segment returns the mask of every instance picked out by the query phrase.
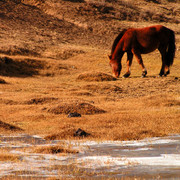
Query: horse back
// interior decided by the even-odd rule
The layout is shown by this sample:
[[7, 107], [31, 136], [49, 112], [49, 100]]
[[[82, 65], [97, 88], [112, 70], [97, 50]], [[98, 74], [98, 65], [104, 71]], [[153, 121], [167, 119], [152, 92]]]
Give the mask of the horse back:
[[[133, 42], [132, 40], [131, 44], [132, 42], [131, 47], [143, 54], [145, 54], [153, 51], [158, 48], [160, 44], [164, 44], [164, 45], [168, 44], [170, 32], [171, 30], [161, 25], [155, 25], [157, 26], [144, 27], [146, 28], [132, 29], [130, 32], [130, 33], [133, 37], [132, 36]], [[133, 32], [133, 33], [131, 32], [132, 30]]]

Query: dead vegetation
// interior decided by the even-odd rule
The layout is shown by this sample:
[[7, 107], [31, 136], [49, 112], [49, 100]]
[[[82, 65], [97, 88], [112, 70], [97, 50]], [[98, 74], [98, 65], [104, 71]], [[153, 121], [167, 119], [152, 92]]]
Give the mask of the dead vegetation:
[[[95, 136], [93, 135], [92, 135], [88, 133], [87, 133], [79, 128], [78, 130], [73, 127], [65, 127], [63, 128], [57, 133], [52, 134], [45, 136], [45, 139], [48, 140], [65, 139], [69, 139], [67, 140], [74, 139], [78, 139], [76, 140], [86, 138], [88, 137], [89, 138], [93, 138]], [[82, 133], [80, 133], [78, 134], [79, 129]]]
[[[22, 129], [24, 133], [37, 134], [43, 134], [48, 139], [75, 139], [74, 132], [80, 128], [86, 131], [90, 134], [86, 139], [101, 139], [122, 140], [141, 139], [146, 137], [161, 136], [180, 132], [180, 127], [176, 125], [180, 122], [179, 108], [180, 82], [179, 70], [180, 68], [179, 57], [180, 39], [179, 34], [180, 10], [178, 1], [157, 0], [149, 1], [142, 0], [138, 1], [106, 0], [84, 0], [80, 1], [64, 0], [57, 1], [53, 0], [15, 0], [11, 1], [7, 0], [2, 0], [0, 4], [0, 87], [0, 106], [1, 110], [0, 117], [0, 127], [3, 133], [12, 132], [19, 133]], [[145, 79], [140, 78], [141, 72], [138, 64], [133, 61], [131, 78], [125, 79], [114, 79], [111, 75], [111, 69], [109, 68], [107, 54], [109, 54], [114, 39], [123, 28], [134, 27], [143, 27], [154, 24], [162, 24], [174, 30], [176, 34], [176, 45], [177, 49], [174, 64], [171, 69], [171, 74], [165, 78], [159, 78], [156, 76], [160, 70], [161, 62], [159, 54], [156, 52], [143, 56], [144, 61], [148, 71], [148, 75]], [[67, 118], [67, 114], [76, 112], [83, 115], [80, 117]], [[126, 66], [126, 56], [123, 59], [123, 72]]]
[[4, 152], [0, 152], [0, 161], [3, 161], [1, 162], [6, 161], [12, 161], [12, 162], [16, 161], [20, 161], [20, 156], [8, 153]]
[[85, 52], [82, 50], [70, 49], [66, 49], [68, 50], [63, 50], [62, 52], [58, 52], [58, 54], [56, 54], [56, 58], [64, 60], [66, 60], [72, 57], [76, 56], [80, 54], [84, 54]]
[[35, 148], [33, 152], [36, 153], [52, 154], [62, 154], [60, 155], [65, 154], [75, 154], [79, 152], [77, 150], [69, 149], [71, 148], [66, 148], [62, 146], [58, 145], [55, 146], [47, 146], [39, 147]]
[[[49, 0], [45, 1], [37, 0], [31, 0], [11, 1], [5, 0], [0, 2], [1, 9], [0, 11], [1, 17], [0, 15], [1, 22], [0, 27], [1, 39], [0, 52], [9, 55], [27, 55], [39, 57], [44, 56], [54, 58], [59, 58], [66, 59], [84, 51], [76, 49], [68, 49], [67, 52], [62, 52], [61, 50], [65, 44], [77, 44], [100, 47], [105, 49], [111, 47], [112, 39], [118, 34], [121, 29], [133, 26], [133, 22], [140, 22], [135, 26], [142, 26], [142, 22], [159, 23], [166, 23], [179, 24], [180, 20], [180, 8], [175, 4], [179, 2], [168, 2], [164, 0], [160, 1], [157, 3], [141, 0], [136, 2], [132, 1], [98, 1], [90, 0], [81, 2], [67, 1], [59, 1]], [[53, 53], [44, 53], [50, 49], [54, 50], [56, 49], [61, 51], [51, 54]], [[123, 23], [123, 21], [129, 21], [130, 23]], [[179, 33], [177, 26], [175, 32]], [[154, 6], [153, 10], [148, 7]]]
[[39, 60], [32, 58], [33, 59], [27, 58], [12, 58], [5, 56], [1, 57], [0, 58], [0, 75], [2, 76], [21, 77], [35, 76], [39, 75], [44, 76], [53, 76], [56, 74], [63, 75], [69, 73], [68, 71], [71, 70], [73, 71], [75, 68], [75, 66], [67, 65], [60, 63], [56, 63], [45, 61]]
[[28, 76], [37, 75], [39, 74], [39, 70], [43, 68], [44, 67], [44, 63], [41, 61], [30, 59], [23, 59], [25, 60], [19, 59], [15, 59], [17, 60], [7, 57], [1, 57], [0, 60], [0, 75], [5, 76]]
[[85, 90], [89, 90], [89, 92], [96, 93], [100, 95], [105, 94], [113, 94], [117, 95], [122, 93], [122, 88], [116, 85], [107, 85], [109, 84], [105, 85], [107, 84], [103, 85], [105, 84], [97, 85], [93, 84], [89, 84], [83, 87]]
[[117, 79], [115, 78], [111, 75], [105, 74], [106, 73], [96, 72], [96, 73], [92, 73], [80, 74], [77, 78], [77, 80], [82, 80], [90, 82], [91, 81], [98, 81], [96, 82], [103, 81], [114, 81]]
[[76, 130], [74, 127], [69, 128], [71, 127], [62, 127], [64, 128], [60, 128], [58, 133], [53, 133], [49, 135], [48, 135], [44, 138], [47, 140], [65, 139], [70, 139], [74, 138], [74, 134]]
[[146, 99], [146, 106], [155, 107], [178, 107], [176, 108], [180, 107], [180, 99], [176, 98], [173, 97], [173, 98], [166, 95], [155, 95], [153, 96], [152, 96]]
[[12, 132], [16, 131], [20, 132], [18, 131], [22, 131], [22, 129], [16, 126], [12, 125], [11, 124], [0, 121], [0, 127], [1, 131], [5, 131], [3, 130], [8, 131], [12, 131]]
[[42, 104], [51, 103], [58, 100], [58, 98], [50, 97], [44, 97], [42, 98], [34, 98], [29, 100], [24, 103], [26, 104], [30, 104], [28, 105], [35, 104]]
[[79, 103], [67, 104], [62, 104], [55, 107], [49, 109], [48, 112], [50, 112], [56, 114], [67, 114], [76, 112], [81, 114], [90, 115], [96, 114], [105, 113], [105, 111], [94, 106], [88, 103], [81, 103], [77, 102]]

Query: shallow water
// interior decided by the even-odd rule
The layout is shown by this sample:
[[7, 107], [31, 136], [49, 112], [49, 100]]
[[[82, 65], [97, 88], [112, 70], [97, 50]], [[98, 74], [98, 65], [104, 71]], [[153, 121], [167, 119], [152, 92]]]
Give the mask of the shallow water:
[[31, 136], [24, 134], [23, 135], [13, 136], [0, 136], [0, 146], [1, 150], [5, 148], [9, 153], [20, 156], [18, 161], [0, 161], [0, 178], [6, 177], [20, 179], [46, 179], [51, 177], [58, 178], [71, 178], [80, 177], [85, 179], [90, 178], [105, 178], [138, 177], [149, 179], [155, 178], [172, 179], [180, 179], [180, 135], [178, 135], [162, 138], [152, 138], [139, 141], [107, 141], [103, 142], [87, 141], [65, 141], [65, 143], [80, 151], [78, 154], [63, 156], [60, 155], [33, 153], [31, 148], [39, 146], [54, 145], [63, 141], [47, 141], [38, 136]]

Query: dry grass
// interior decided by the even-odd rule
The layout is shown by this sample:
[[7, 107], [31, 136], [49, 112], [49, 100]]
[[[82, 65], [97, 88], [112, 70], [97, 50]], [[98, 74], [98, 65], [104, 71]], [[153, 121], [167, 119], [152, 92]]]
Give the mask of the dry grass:
[[[130, 1], [126, 2], [122, 1], [84, 1], [83, 3], [68, 1], [59, 1], [55, 5], [51, 0], [45, 1], [32, 1], [24, 0], [25, 5], [21, 3], [15, 6], [14, 1], [7, 1], [8, 3], [1, 4], [3, 16], [1, 16], [2, 23], [0, 23], [1, 40], [0, 52], [2, 53], [0, 57], [0, 103], [1, 132], [5, 134], [8, 133], [17, 133], [21, 132], [14, 129], [6, 129], [12, 125], [23, 130], [23, 133], [38, 134], [43, 135], [50, 139], [74, 139], [74, 131], [80, 128], [91, 134], [87, 139], [103, 139], [120, 140], [141, 139], [146, 137], [161, 136], [165, 136], [171, 134], [180, 133], [180, 127], [176, 125], [180, 124], [180, 106], [179, 102], [180, 90], [180, 77], [179, 72], [180, 66], [179, 55], [180, 57], [179, 14], [179, 10], [176, 3], [161, 0], [148, 2], [143, 0], [135, 2]], [[141, 79], [141, 70], [138, 64], [134, 61], [131, 69], [132, 73], [129, 79], [124, 79], [120, 78], [116, 80], [111, 76], [111, 70], [108, 64], [107, 54], [110, 53], [112, 42], [121, 29], [129, 27], [142, 27], [158, 23], [164, 25], [172, 29], [176, 32], [176, 42], [177, 50], [174, 64], [171, 69], [171, 74], [165, 78], [158, 78], [157, 75], [159, 73], [161, 65], [160, 55], [158, 51], [143, 56], [144, 62], [148, 72], [147, 78]], [[68, 118], [66, 114], [76, 112], [83, 115], [80, 117]], [[122, 59], [123, 65], [122, 74], [125, 73], [126, 61], [126, 56]], [[153, 4], [153, 13], [148, 10]]]
[[76, 112], [81, 114], [90, 115], [102, 113], [105, 113], [105, 111], [101, 109], [99, 109], [92, 105], [87, 103], [76, 103], [72, 104], [66, 104], [60, 105], [54, 108], [51, 108], [47, 111], [55, 114], [63, 114], [63, 113], [65, 114], [74, 113]]
[[112, 76], [104, 73], [96, 72], [95, 73], [91, 73], [81, 74], [77, 77], [77, 80], [82, 80], [91, 82], [92, 81], [99, 81], [97, 82], [102, 81], [114, 81], [117, 79]]
[[60, 155], [69, 154], [75, 154], [79, 152], [77, 150], [69, 149], [71, 148], [66, 148], [62, 146], [57, 145], [55, 146], [51, 146], [43, 147], [45, 146], [36, 148], [35, 149], [33, 152], [37, 153], [52, 154], [62, 154]]
[[9, 131], [7, 130], [12, 131], [18, 131], [16, 132], [22, 131], [22, 129], [13, 125], [0, 121], [0, 129], [3, 129]]
[[12, 161], [12, 162], [16, 161], [16, 162], [20, 160], [20, 157], [17, 155], [12, 154], [5, 152], [0, 152], [0, 161], [3, 161], [1, 162], [6, 161]]
[[[119, 79], [115, 81], [77, 81], [77, 78], [82, 71], [81, 64], [87, 74], [92, 74], [88, 70], [89, 63], [84, 64], [83, 61], [88, 59], [92, 67], [97, 67], [99, 71], [110, 71], [106, 61], [104, 62], [103, 53], [98, 65], [97, 57], [91, 51], [80, 58], [81, 62], [77, 65], [78, 69], [68, 75], [44, 76], [40, 75], [32, 77], [20, 78], [2, 76], [8, 84], [2, 84], [1, 89], [1, 118], [2, 122], [13, 124], [22, 129], [27, 133], [34, 134], [44, 134], [50, 139], [74, 139], [74, 131], [81, 128], [92, 135], [86, 138], [93, 139], [105, 139], [120, 140], [141, 139], [146, 137], [163, 136], [180, 132], [179, 123], [180, 119], [179, 108], [179, 80], [178, 70], [179, 65], [176, 58], [175, 63], [172, 68], [171, 75], [166, 78], [156, 78], [155, 76], [158, 72], [154, 63], [144, 61], [149, 68], [148, 69], [150, 75], [145, 79], [140, 78], [141, 71], [136, 62], [133, 65], [131, 78], [127, 79]], [[75, 111], [83, 115], [82, 117], [72, 118], [68, 118], [67, 114]], [[74, 61], [77, 57], [74, 57], [66, 62], [73, 65]], [[156, 53], [145, 57], [148, 58], [156, 59]], [[8, 132], [5, 128], [3, 132]], [[104, 113], [96, 114], [103, 111]]]

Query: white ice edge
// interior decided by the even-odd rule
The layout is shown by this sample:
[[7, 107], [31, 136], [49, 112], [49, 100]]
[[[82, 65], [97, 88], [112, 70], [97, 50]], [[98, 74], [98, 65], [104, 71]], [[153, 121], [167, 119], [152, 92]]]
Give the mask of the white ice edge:
[[132, 146], [137, 147], [138, 145], [138, 147], [150, 145], [157, 145], [173, 143], [179, 142], [179, 140], [167, 139], [151, 138], [152, 139], [148, 139], [136, 141], [105, 141], [101, 142], [93, 141], [72, 141], [70, 142], [66, 141], [67, 143], [77, 146], [94, 146], [98, 147], [99, 145], [99, 147], [104, 146], [121, 146], [123, 147], [128, 146]]
[[[153, 150], [153, 148], [139, 148], [135, 149], [128, 149], [120, 150], [126, 152], [139, 151], [144, 151]], [[118, 148], [117, 151], [119, 151]]]
[[94, 156], [84, 157], [77, 159], [77, 163], [79, 163], [80, 168], [82, 163], [83, 165], [81, 166], [88, 168], [98, 168], [114, 166], [131, 166], [138, 165], [157, 166], [180, 166], [180, 155], [174, 154], [162, 154], [161, 156], [155, 157], [128, 157], [124, 158], [105, 156]]

